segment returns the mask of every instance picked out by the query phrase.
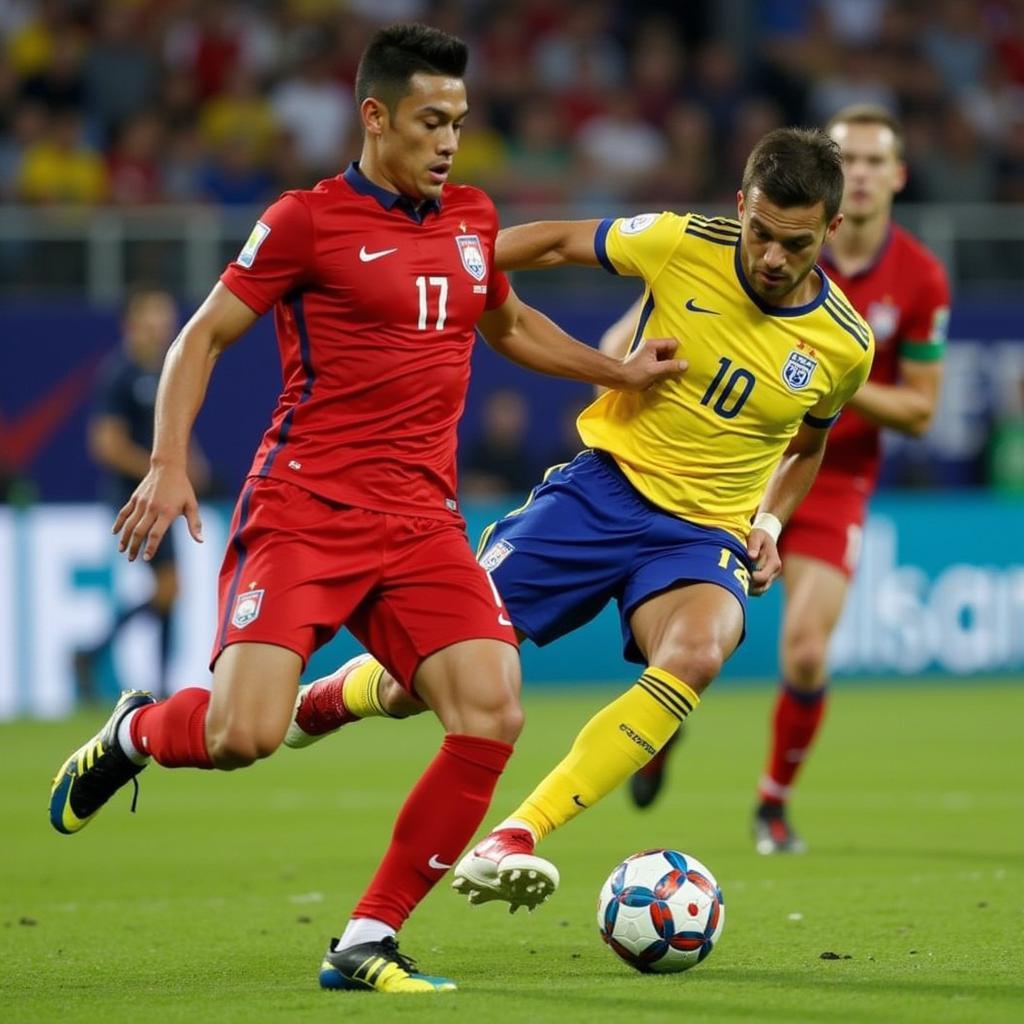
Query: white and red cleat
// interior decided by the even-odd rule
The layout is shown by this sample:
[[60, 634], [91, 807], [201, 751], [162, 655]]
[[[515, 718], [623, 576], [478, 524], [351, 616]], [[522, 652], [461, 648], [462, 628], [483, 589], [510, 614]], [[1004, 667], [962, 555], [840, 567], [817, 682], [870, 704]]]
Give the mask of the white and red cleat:
[[310, 684], [300, 687], [296, 700], [294, 716], [284, 739], [284, 745], [293, 748], [301, 748], [311, 745], [344, 725], [359, 719], [348, 711], [343, 701], [343, 688], [345, 679], [351, 671], [371, 658], [371, 654], [363, 653], [347, 661], [333, 673]]
[[454, 871], [453, 889], [467, 896], [470, 904], [477, 905], [493, 901], [507, 901], [512, 914], [521, 906], [531, 911], [548, 899], [557, 889], [560, 878], [558, 870], [551, 862], [534, 855], [534, 839], [531, 831], [521, 828], [507, 827], [494, 830], [459, 861]]

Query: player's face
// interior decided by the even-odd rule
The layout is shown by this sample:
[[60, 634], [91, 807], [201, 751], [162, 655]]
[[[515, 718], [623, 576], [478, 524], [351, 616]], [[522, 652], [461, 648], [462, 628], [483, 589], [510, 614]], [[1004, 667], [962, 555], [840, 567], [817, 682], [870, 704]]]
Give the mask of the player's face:
[[133, 358], [143, 367], [155, 367], [160, 365], [167, 349], [174, 337], [177, 326], [177, 311], [171, 298], [158, 292], [139, 297], [126, 314], [124, 327], [127, 346]]
[[881, 124], [852, 124], [840, 122], [832, 127], [831, 135], [839, 146], [843, 157], [845, 183], [842, 210], [846, 218], [855, 224], [881, 217], [887, 217], [895, 194], [903, 188], [906, 180], [906, 167], [899, 157], [896, 137], [888, 126]]
[[842, 219], [839, 213], [830, 224], [826, 222], [823, 202], [818, 202], [812, 206], [780, 207], [768, 200], [756, 186], [745, 195], [742, 191], [737, 195], [738, 215], [742, 225], [740, 247], [742, 265], [748, 282], [758, 296], [770, 305], [800, 305], [812, 299], [807, 278], [814, 267], [824, 243], [831, 238]]
[[399, 101], [393, 113], [384, 110], [379, 148], [381, 172], [398, 191], [413, 198], [426, 200], [439, 198], [450, 171], [458, 146], [462, 124], [468, 111], [465, 85], [462, 79], [416, 73], [410, 80], [411, 91]]

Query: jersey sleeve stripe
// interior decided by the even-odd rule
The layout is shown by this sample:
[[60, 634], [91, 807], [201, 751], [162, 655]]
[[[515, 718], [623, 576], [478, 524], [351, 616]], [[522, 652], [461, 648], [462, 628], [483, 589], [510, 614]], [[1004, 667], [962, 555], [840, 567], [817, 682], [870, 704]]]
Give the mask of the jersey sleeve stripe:
[[608, 257], [606, 243], [608, 234], [614, 222], [613, 218], [606, 218], [600, 222], [594, 236], [594, 247], [596, 256], [601, 265], [612, 274], [618, 276], [618, 272]]
[[690, 224], [711, 232], [726, 234], [732, 237], [739, 237], [741, 230], [739, 223], [725, 218], [706, 218], [694, 213], [690, 215]]
[[653, 293], [649, 293], [644, 303], [639, 316], [634, 334], [629, 346], [628, 352], [632, 352], [640, 341], [649, 319], [655, 308], [655, 302]]
[[734, 247], [737, 243], [739, 238], [738, 234], [732, 237], [725, 237], [703, 232], [697, 229], [698, 226], [688, 226], [685, 230], [685, 234], [720, 245], [728, 247]]
[[846, 299], [837, 295], [833, 292], [832, 297], [838, 308], [845, 313], [852, 322], [864, 328], [866, 334], [866, 323], [863, 318]]
[[931, 362], [941, 360], [944, 356], [946, 345], [944, 341], [926, 342], [913, 342], [904, 340], [899, 346], [899, 355], [901, 359], [920, 362]]
[[855, 327], [844, 317], [839, 312], [830, 302], [826, 301], [823, 308], [828, 312], [835, 322], [854, 338], [862, 349], [867, 350], [869, 346], [868, 336]]
[[817, 417], [810, 413], [805, 414], [803, 421], [810, 427], [818, 429], [829, 429], [836, 421], [841, 413], [837, 413], [831, 417], [825, 418]]

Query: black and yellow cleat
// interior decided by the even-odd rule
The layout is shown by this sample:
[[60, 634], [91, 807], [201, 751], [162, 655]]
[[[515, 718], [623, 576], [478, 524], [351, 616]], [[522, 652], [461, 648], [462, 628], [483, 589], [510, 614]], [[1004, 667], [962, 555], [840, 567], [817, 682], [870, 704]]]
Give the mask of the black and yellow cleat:
[[119, 788], [135, 778], [145, 766], [133, 763], [122, 750], [117, 740], [118, 727], [123, 718], [134, 709], [155, 703], [155, 698], [146, 691], [130, 690], [122, 693], [108, 721], [98, 733], [74, 752], [61, 767], [53, 781], [49, 806], [50, 822], [59, 833], [72, 834], [81, 830]]
[[336, 950], [338, 939], [333, 939], [320, 968], [319, 983], [323, 989], [375, 991], [390, 994], [415, 994], [457, 990], [455, 982], [445, 978], [418, 973], [414, 960], [399, 953], [397, 941], [391, 936], [378, 941], [364, 943]]

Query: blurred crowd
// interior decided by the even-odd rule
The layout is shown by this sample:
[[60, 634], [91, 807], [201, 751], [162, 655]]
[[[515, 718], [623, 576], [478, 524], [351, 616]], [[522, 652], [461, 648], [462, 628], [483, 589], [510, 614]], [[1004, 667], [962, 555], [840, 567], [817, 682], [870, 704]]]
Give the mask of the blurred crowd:
[[687, 3], [628, 0], [430, 2], [415, 0], [0, 0], [0, 202], [130, 205], [173, 202], [259, 205], [283, 190], [335, 173], [359, 151], [352, 89], [358, 56], [372, 30], [385, 21], [420, 19], [461, 35], [473, 47], [469, 77], [471, 110], [456, 168], [459, 178], [487, 187], [500, 200], [528, 203], [606, 201], [729, 202], [751, 142], [781, 123], [820, 123], [839, 107], [856, 100], [885, 104], [905, 119], [912, 179], [906, 198], [922, 201], [1024, 201], [1024, 0], [691, 0]]

